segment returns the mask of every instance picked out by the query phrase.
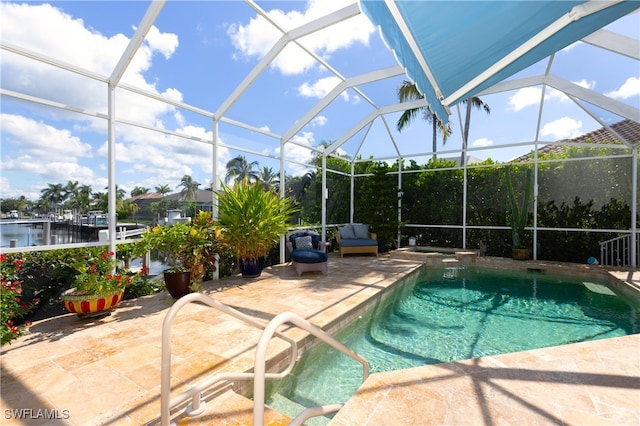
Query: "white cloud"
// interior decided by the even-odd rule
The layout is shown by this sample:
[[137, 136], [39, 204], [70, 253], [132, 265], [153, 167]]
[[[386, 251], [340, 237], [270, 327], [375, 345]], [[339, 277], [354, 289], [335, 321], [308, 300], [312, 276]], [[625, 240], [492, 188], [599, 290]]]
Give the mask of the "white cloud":
[[[318, 80], [313, 83], [306, 82], [299, 86], [297, 89], [299, 95], [305, 97], [323, 98], [342, 81], [337, 77], [327, 77]], [[345, 101], [349, 102], [349, 94], [344, 90], [340, 95]]]
[[312, 126], [325, 126], [328, 121], [327, 117], [320, 115], [311, 120], [309, 124]]
[[540, 101], [541, 97], [541, 88], [537, 87], [527, 87], [518, 90], [514, 95], [509, 98], [508, 103], [509, 109], [516, 111], [519, 111], [523, 109], [528, 106], [534, 105], [538, 105]]
[[153, 25], [148, 32], [145, 39], [152, 51], [158, 51], [167, 59], [169, 59], [175, 51], [179, 45], [177, 34], [167, 33], [162, 33]]
[[[66, 121], [71, 115], [64, 111], [49, 109], [42, 122], [17, 115], [3, 114], [2, 119], [3, 153], [3, 172], [12, 174], [11, 179], [18, 179], [26, 174], [37, 176], [46, 183], [74, 180], [91, 184], [97, 192], [106, 186], [106, 120], [73, 114], [71, 125]], [[108, 37], [88, 27], [83, 22], [48, 4], [37, 5], [1, 2], [0, 9], [3, 21], [0, 31], [2, 40], [105, 76], [110, 75], [129, 42], [129, 38], [121, 33]], [[140, 173], [140, 181], [131, 183], [121, 182], [122, 187], [135, 186], [152, 178], [155, 182], [150, 187], [162, 183], [178, 182], [183, 175], [195, 171], [211, 173], [211, 145], [146, 130], [138, 127], [118, 125], [116, 150], [117, 172], [123, 174]], [[105, 84], [26, 59], [18, 55], [3, 54], [0, 71], [4, 75], [2, 88], [30, 93], [91, 112], [107, 113], [107, 101]], [[212, 135], [203, 128], [188, 126], [182, 113], [170, 105], [117, 88], [116, 95], [118, 100], [117, 117], [169, 129], [211, 140]], [[161, 93], [157, 90], [155, 82], [146, 82], [145, 73], [151, 68], [154, 55], [158, 53], [169, 59], [179, 46], [177, 34], [161, 32], [153, 26], [123, 76], [123, 81], [177, 101], [183, 101], [183, 94], [175, 88], [167, 88]], [[93, 141], [84, 140], [89, 134]], [[96, 143], [95, 134], [101, 135]], [[10, 75], [20, 78], [6, 78]]]
[[[292, 139], [296, 144], [289, 143], [285, 145], [285, 152], [284, 150], [285, 159], [293, 161], [297, 163], [309, 163], [313, 158], [313, 151], [311, 150], [315, 141], [313, 132], [302, 132], [296, 135]], [[309, 168], [299, 165], [301, 164], [288, 163], [287, 165], [288, 173], [292, 175], [301, 175], [307, 172]], [[275, 152], [280, 156], [280, 148], [276, 148]]]
[[580, 80], [571, 82], [579, 86], [590, 90], [594, 90], [596, 85], [596, 82], [594, 81], [588, 81], [584, 79]]
[[493, 146], [494, 144], [493, 140], [492, 140], [488, 138], [479, 138], [474, 141], [471, 146], [474, 147], [484, 147]]
[[640, 78], [630, 77], [625, 82], [621, 87], [617, 89], [610, 92], [604, 94], [615, 99], [627, 99], [631, 97], [640, 95]]
[[[512, 111], [519, 111], [529, 106], [535, 106], [539, 105], [541, 99], [542, 87], [526, 87], [517, 90], [515, 94], [508, 99], [508, 109]], [[563, 102], [570, 99], [562, 92], [547, 86], [545, 92], [544, 101], [557, 100]], [[586, 89], [593, 90], [596, 84], [595, 81], [588, 81], [582, 78], [582, 80], [572, 82], [575, 84]]]
[[[91, 145], [80, 140], [77, 136], [73, 136], [70, 131], [63, 129], [57, 129], [51, 125], [18, 115], [2, 113], [0, 117], [2, 124], [2, 131], [5, 138], [9, 137], [9, 142], [20, 147], [20, 157], [25, 158], [40, 158], [45, 159], [49, 162], [62, 161], [76, 161], [79, 157], [92, 157]], [[3, 170], [11, 170], [8, 166], [10, 159], [4, 158], [3, 163]]]
[[[361, 14], [342, 23], [332, 26], [330, 31], [326, 29], [299, 39], [300, 43], [323, 58], [327, 58], [335, 51], [347, 48], [355, 43], [368, 44], [370, 35], [374, 32], [374, 27], [364, 15]], [[237, 23], [229, 27], [228, 34], [236, 50], [235, 58], [263, 57], [283, 34], [260, 16], [256, 15], [245, 25]], [[346, 6], [343, 0], [310, 0], [304, 12], [294, 11], [287, 12], [277, 9], [273, 9], [267, 12], [270, 18], [280, 25], [285, 31], [291, 30], [322, 16]], [[290, 42], [270, 65], [286, 75], [298, 74], [306, 71], [315, 66], [315, 60], [301, 48]]]
[[[130, 40], [123, 33], [107, 37], [85, 26], [81, 19], [74, 19], [63, 11], [48, 4], [36, 5], [1, 2], [0, 13], [3, 17], [3, 23], [0, 29], [0, 37], [4, 41], [45, 55], [104, 76], [110, 76]], [[80, 78], [74, 74], [12, 54], [3, 54], [0, 70], [4, 76], [15, 75], [21, 78], [3, 79], [3, 88], [28, 93], [35, 93], [39, 96], [85, 110], [106, 113], [107, 109], [107, 98], [105, 94], [105, 84], [88, 78]], [[161, 32], [152, 26], [145, 40], [127, 68], [122, 81], [158, 94], [155, 83], [148, 83], [143, 74], [151, 68], [153, 55], [159, 53], [168, 59], [178, 47], [178, 37], [174, 34]], [[116, 93], [119, 99], [117, 113], [119, 118], [134, 119], [149, 124], [155, 124], [157, 115], [173, 113], [174, 107], [119, 89]], [[169, 88], [162, 94], [176, 100], [182, 100], [182, 95], [177, 89]], [[104, 120], [87, 120], [89, 125], [104, 133]]]
[[555, 140], [569, 139], [574, 138], [583, 134], [580, 130], [582, 126], [582, 121], [573, 119], [568, 117], [563, 117], [559, 119], [548, 123], [543, 126], [540, 132], [542, 136], [549, 136]]

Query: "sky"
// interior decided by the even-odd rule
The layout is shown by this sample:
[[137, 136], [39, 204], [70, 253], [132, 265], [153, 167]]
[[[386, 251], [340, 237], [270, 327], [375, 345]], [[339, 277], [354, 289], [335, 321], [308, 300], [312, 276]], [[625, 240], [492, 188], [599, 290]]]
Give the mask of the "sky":
[[[226, 162], [238, 155], [279, 172], [280, 137], [339, 83], [339, 76], [350, 77], [398, 64], [375, 28], [362, 13], [341, 24], [300, 40], [324, 65], [300, 48], [290, 44], [255, 80], [225, 114], [225, 118], [260, 129], [268, 135], [223, 122], [219, 125], [218, 177], [213, 176], [212, 144], [200, 142], [214, 140], [211, 118], [121, 89], [116, 90], [116, 184], [128, 194], [137, 186], [152, 189], [161, 184], [179, 192], [180, 179], [188, 174], [204, 188], [224, 176]], [[24, 93], [74, 108], [85, 115], [1, 95], [0, 198], [24, 197], [35, 201], [48, 185], [73, 181], [92, 186], [94, 192], [107, 192], [107, 92], [106, 83], [25, 58], [8, 50], [0, 50], [1, 89]], [[167, 1], [124, 75], [122, 82], [205, 111], [215, 113], [282, 35], [244, 1]], [[0, 37], [2, 42], [42, 54], [101, 77], [110, 76], [147, 9], [149, 1], [0, 2]], [[535, 140], [541, 88], [534, 87], [482, 97], [491, 109], [490, 115], [474, 110], [469, 138], [470, 156], [505, 161], [529, 152], [531, 146], [504, 146]], [[377, 107], [397, 104], [397, 89], [404, 77], [400, 76], [347, 90], [292, 137], [295, 144], [285, 145], [286, 171], [288, 175], [303, 175], [317, 145], [334, 142]], [[640, 104], [640, 69], [636, 61], [578, 42], [555, 54], [550, 72], [637, 108]], [[344, 155], [392, 159], [397, 154], [393, 143], [402, 154], [424, 165], [431, 151], [431, 131], [428, 122], [418, 119], [400, 134], [395, 128], [399, 114], [390, 114], [357, 133], [339, 149]], [[549, 142], [576, 137], [602, 126], [560, 92], [547, 90], [538, 140]], [[257, 5], [287, 31], [348, 4], [342, 0], [311, 0], [307, 1], [257, 1]], [[459, 157], [454, 151], [462, 147], [456, 107], [451, 117], [453, 133], [444, 146], [440, 143], [437, 151], [444, 157]], [[607, 29], [640, 40], [640, 20], [638, 12], [610, 25]], [[512, 78], [544, 73], [548, 61], [542, 61]], [[610, 125], [622, 119], [596, 108], [593, 113]], [[126, 123], [132, 122], [167, 130], [160, 133]]]

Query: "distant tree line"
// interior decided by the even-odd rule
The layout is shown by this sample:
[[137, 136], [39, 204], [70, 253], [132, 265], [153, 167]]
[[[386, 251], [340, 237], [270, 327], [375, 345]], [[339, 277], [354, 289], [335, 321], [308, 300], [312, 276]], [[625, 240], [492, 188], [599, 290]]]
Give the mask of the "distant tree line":
[[[385, 162], [359, 161], [355, 163], [354, 221], [371, 224], [385, 248], [394, 248], [399, 230], [404, 242], [410, 236], [416, 237], [419, 245], [462, 247], [462, 229], [447, 226], [463, 226], [463, 170], [455, 167], [456, 161], [433, 157], [424, 166], [412, 161], [389, 164]], [[559, 152], [540, 153], [538, 171], [537, 228], [603, 229], [629, 229], [631, 214], [631, 159], [613, 155], [610, 148], [567, 147]], [[506, 165], [489, 159], [467, 169], [467, 247], [479, 247], [480, 241], [486, 244], [489, 255], [508, 256], [510, 249], [510, 232], [506, 230], [473, 229], [474, 226], [506, 226], [509, 222], [509, 207], [503, 170]], [[599, 242], [618, 235], [600, 232], [538, 231], [538, 259], [579, 262], [599, 254]], [[300, 209], [291, 225], [318, 226], [321, 222], [322, 200], [320, 158], [316, 156], [307, 174], [286, 177], [285, 195], [294, 198]], [[349, 222], [350, 178], [351, 158], [328, 157], [327, 162], [327, 223], [337, 225]], [[66, 185], [48, 185], [34, 207], [46, 211], [51, 208], [106, 209], [106, 195], [92, 192], [89, 186], [70, 182]], [[265, 190], [280, 191], [279, 173], [267, 167], [260, 169], [258, 162], [249, 162], [241, 155], [227, 162], [226, 183], [245, 179], [264, 185]], [[180, 185], [183, 202], [191, 201], [200, 184], [185, 175]], [[134, 211], [124, 200], [124, 191], [117, 189], [119, 216]], [[2, 199], [2, 210], [7, 211], [28, 204], [27, 200]], [[172, 208], [172, 203], [160, 200], [149, 207], [155, 213]], [[512, 165], [516, 171], [534, 167], [529, 162]], [[169, 186], [164, 185], [154, 188], [157, 193], [169, 193]], [[131, 195], [148, 193], [148, 188], [136, 187]], [[534, 240], [530, 231], [526, 237], [530, 248]], [[527, 226], [533, 226], [533, 213], [529, 214]], [[398, 185], [399, 166], [402, 171], [402, 185]], [[429, 227], [411, 227], [411, 225], [434, 225]], [[330, 227], [330, 239], [336, 230]]]

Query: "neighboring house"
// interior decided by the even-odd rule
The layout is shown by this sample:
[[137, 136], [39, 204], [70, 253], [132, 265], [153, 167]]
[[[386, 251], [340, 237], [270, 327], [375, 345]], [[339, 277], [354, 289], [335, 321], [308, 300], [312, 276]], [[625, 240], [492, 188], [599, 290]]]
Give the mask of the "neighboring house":
[[[213, 192], [209, 190], [205, 190], [197, 189], [197, 195], [195, 200], [189, 200], [189, 202], [196, 202], [196, 210], [212, 211], [213, 196], [214, 196]], [[176, 200], [181, 202], [184, 201], [182, 195], [179, 193], [173, 193], [175, 194], [170, 194], [164, 197], [165, 200]]]
[[130, 198], [129, 202], [137, 204], [140, 210], [135, 215], [137, 218], [154, 219], [154, 216], [149, 210], [150, 203], [162, 201], [163, 197], [160, 193], [146, 193]]
[[[564, 151], [567, 143], [592, 143], [596, 144], [619, 143], [619, 137], [611, 133], [604, 127], [574, 138], [561, 140], [554, 144], [545, 145], [537, 151], [540, 154], [555, 153], [560, 153]], [[628, 142], [632, 144], [640, 141], [640, 123], [627, 119], [614, 124], [609, 127], [621, 137]], [[513, 162], [524, 162], [532, 160], [532, 153], [530, 153], [511, 160]]]
[[[147, 219], [158, 220], [149, 210], [149, 206], [153, 203], [164, 200], [168, 202], [172, 201], [176, 201], [180, 203], [184, 201], [180, 193], [171, 194], [164, 196], [158, 193], [146, 193], [130, 198], [129, 201], [138, 205], [139, 209], [135, 216], [141, 219]], [[212, 211], [212, 203], [213, 195], [212, 191], [199, 189], [197, 192], [197, 196], [195, 201], [197, 210]]]

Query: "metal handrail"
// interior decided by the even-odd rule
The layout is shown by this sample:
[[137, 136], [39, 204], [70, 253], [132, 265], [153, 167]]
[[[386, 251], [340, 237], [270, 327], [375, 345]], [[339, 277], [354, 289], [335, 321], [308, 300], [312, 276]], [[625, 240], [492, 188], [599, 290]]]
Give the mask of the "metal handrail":
[[[202, 413], [206, 407], [201, 394], [221, 381], [248, 380], [254, 379], [254, 425], [261, 426], [264, 420], [265, 379], [281, 379], [291, 372], [298, 358], [298, 349], [295, 341], [279, 332], [277, 328], [285, 323], [290, 323], [301, 328], [357, 361], [363, 365], [363, 383], [369, 374], [369, 367], [366, 360], [318, 327], [313, 325], [296, 314], [289, 312], [279, 314], [266, 324], [236, 310], [206, 295], [199, 293], [191, 293], [177, 300], [164, 318], [162, 331], [161, 376], [161, 426], [170, 426], [170, 408], [192, 399], [186, 410], [188, 415], [195, 416]], [[234, 373], [230, 372], [214, 374], [198, 382], [191, 388], [172, 398], [170, 394], [171, 380], [171, 325], [178, 311], [188, 303], [201, 302], [243, 321], [257, 328], [264, 330], [256, 349], [254, 373]], [[266, 373], [266, 352], [268, 344], [274, 335], [290, 343], [291, 351], [287, 367], [280, 373]], [[309, 408], [298, 415], [290, 424], [301, 425], [307, 418], [339, 411], [343, 404], [335, 404], [326, 406]]]
[[[204, 411], [205, 405], [200, 394], [205, 390], [224, 380], [250, 380], [254, 378], [254, 373], [218, 373], [201, 380], [191, 388], [172, 398], [170, 394], [171, 380], [170, 372], [171, 368], [171, 325], [178, 311], [188, 303], [201, 302], [243, 321], [248, 324], [260, 329], [264, 330], [267, 325], [220, 302], [202, 293], [191, 293], [177, 300], [164, 318], [162, 332], [161, 377], [161, 426], [170, 426], [170, 412], [171, 408], [190, 399], [192, 400], [187, 409], [187, 415], [196, 416]], [[290, 361], [286, 369], [279, 373], [266, 373], [264, 378], [275, 379], [281, 379], [291, 372], [298, 356], [297, 344], [294, 340], [276, 331], [276, 336], [288, 342], [291, 348]]]
[[[307, 321], [296, 314], [291, 312], [283, 312], [272, 319], [267, 327], [264, 331], [256, 349], [256, 353], [254, 371], [256, 379], [254, 383], [254, 426], [262, 426], [264, 422], [264, 413], [265, 381], [263, 378], [266, 373], [266, 354], [267, 346], [273, 335], [277, 333], [277, 327], [286, 323], [290, 323], [310, 333], [346, 355], [359, 362], [363, 365], [363, 383], [369, 375], [369, 367], [367, 361], [355, 352], [328, 334], [323, 330]], [[342, 407], [342, 403], [333, 405], [307, 409], [297, 416], [289, 425], [297, 425], [301, 424], [308, 418], [316, 415], [320, 415], [338, 411]]]
[[[632, 265], [632, 243], [631, 235], [624, 235], [600, 242], [600, 264], [607, 266], [621, 266], [623, 267]], [[635, 253], [637, 266], [640, 246], [640, 239], [637, 239]]]

